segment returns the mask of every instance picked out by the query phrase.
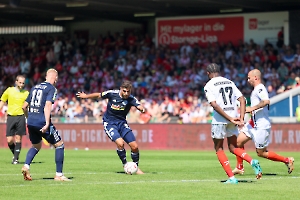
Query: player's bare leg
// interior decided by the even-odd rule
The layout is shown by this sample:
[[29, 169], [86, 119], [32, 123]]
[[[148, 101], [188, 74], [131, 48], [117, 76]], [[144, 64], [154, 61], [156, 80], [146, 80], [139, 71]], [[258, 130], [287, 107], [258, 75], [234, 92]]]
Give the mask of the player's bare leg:
[[279, 155], [274, 152], [266, 150], [268, 149], [266, 148], [262, 149], [257, 149], [256, 151], [258, 156], [261, 157], [277, 162], [284, 162], [288, 169], [288, 173], [291, 174], [294, 169], [294, 158], [292, 157], [286, 157]]

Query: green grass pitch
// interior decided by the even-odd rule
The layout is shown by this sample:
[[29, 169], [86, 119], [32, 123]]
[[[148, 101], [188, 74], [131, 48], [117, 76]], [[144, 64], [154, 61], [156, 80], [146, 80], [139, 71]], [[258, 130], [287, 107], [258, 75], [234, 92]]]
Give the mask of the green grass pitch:
[[[278, 152], [285, 156], [293, 156], [295, 160], [295, 170], [289, 176], [286, 166], [282, 163], [274, 162], [259, 158], [251, 150], [250, 155], [254, 158], [259, 160], [263, 171], [263, 176], [262, 180], [256, 180], [251, 166], [245, 162], [245, 174], [241, 176], [236, 176], [239, 181], [237, 185], [222, 184], [227, 178], [213, 151], [149, 151], [141, 150], [140, 168], [144, 171], [144, 175], [125, 175], [121, 163], [114, 150], [78, 150], [66, 149], [65, 156], [64, 174], [73, 180], [70, 182], [57, 182], [53, 180], [55, 174], [54, 149], [42, 149], [36, 157], [31, 167], [31, 174], [34, 181], [24, 181], [21, 170], [28, 149], [22, 149], [19, 165], [11, 165], [12, 153], [7, 149], [0, 149], [0, 179], [0, 199], [6, 200], [13, 199], [37, 199], [42, 200], [49, 199], [94, 200], [98, 199], [109, 200], [124, 199], [133, 200], [161, 200], [222, 199], [262, 200], [271, 199], [300, 199], [300, 183], [299, 172], [300, 164], [300, 154], [296, 152]], [[236, 162], [235, 157], [226, 151], [231, 163], [233, 169]], [[126, 152], [129, 158], [130, 152]]]

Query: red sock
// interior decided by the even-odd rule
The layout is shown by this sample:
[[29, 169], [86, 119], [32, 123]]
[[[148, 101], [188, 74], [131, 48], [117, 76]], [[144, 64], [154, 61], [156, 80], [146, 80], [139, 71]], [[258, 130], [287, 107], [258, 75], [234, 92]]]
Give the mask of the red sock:
[[218, 159], [224, 170], [228, 176], [228, 177], [232, 177], [235, 175], [232, 172], [228, 159], [226, 155], [223, 150], [220, 150], [216, 152]]
[[274, 152], [269, 151], [268, 154], [267, 160], [268, 159], [274, 161], [286, 163], [289, 163], [289, 159], [285, 157], [279, 155]]
[[[236, 157], [237, 163], [236, 168], [241, 170], [241, 169], [245, 168], [243, 166], [243, 159], [241, 157], [237, 156]], [[244, 147], [242, 147], [240, 148], [244, 150]]]
[[242, 159], [248, 161], [246, 162], [251, 163], [252, 158], [246, 153], [244, 149], [240, 148], [235, 148], [234, 150], [234, 154], [237, 156], [241, 157]]

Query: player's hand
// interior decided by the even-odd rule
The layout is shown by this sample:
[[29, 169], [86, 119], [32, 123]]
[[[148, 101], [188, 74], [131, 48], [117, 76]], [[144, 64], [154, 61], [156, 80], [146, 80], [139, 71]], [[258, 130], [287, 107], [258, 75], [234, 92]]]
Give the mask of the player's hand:
[[40, 130], [43, 134], [44, 133], [48, 130], [49, 126], [47, 123], [46, 125], [41, 128]]
[[229, 120], [231, 121], [229, 122], [231, 122], [236, 125], [240, 126], [241, 124], [241, 120], [238, 118], [233, 118]]
[[241, 124], [237, 125], [239, 129], [242, 129], [243, 128], [245, 124], [244, 120], [241, 120], [240, 118], [240, 123]]
[[77, 92], [76, 95], [78, 98], [86, 98], [87, 95], [83, 92]]

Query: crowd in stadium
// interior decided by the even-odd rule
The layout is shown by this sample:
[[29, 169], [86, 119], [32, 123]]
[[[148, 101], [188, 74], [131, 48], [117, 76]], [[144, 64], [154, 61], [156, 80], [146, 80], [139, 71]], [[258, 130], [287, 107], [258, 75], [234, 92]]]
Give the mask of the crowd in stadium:
[[[11, 38], [0, 38], [0, 95], [9, 86], [13, 86], [16, 74], [24, 74], [26, 78], [26, 86], [28, 90], [36, 83], [44, 81], [45, 71], [50, 68], [55, 68], [59, 73], [59, 79], [56, 86], [58, 90], [58, 97], [53, 108], [52, 117], [60, 117], [71, 122], [86, 122], [90, 119], [101, 120], [102, 113], [106, 110], [106, 101], [81, 100], [75, 97], [75, 92], [84, 91], [88, 93], [99, 92], [112, 89], [118, 89], [123, 79], [131, 80], [134, 86], [132, 92], [145, 106], [152, 117], [142, 116], [133, 108], [129, 113], [128, 122], [135, 123], [146, 123], [150, 122], [157, 123], [169, 122], [182, 123], [209, 123], [212, 110], [206, 101], [203, 92], [203, 87], [208, 79], [205, 69], [209, 63], [218, 63], [221, 67], [223, 76], [234, 81], [245, 96], [249, 97], [252, 89], [247, 83], [247, 74], [249, 70], [256, 68], [262, 72], [265, 85], [268, 89], [270, 97], [300, 85], [300, 44], [294, 45], [286, 45], [278, 43], [274, 45], [265, 40], [263, 45], [256, 44], [254, 40], [246, 41], [241, 41], [236, 45], [230, 42], [226, 43], [214, 43], [203, 46], [196, 44], [183, 43], [176, 49], [171, 49], [167, 46], [155, 47], [152, 37], [147, 34], [141, 34], [137, 32], [123, 33], [108, 33], [97, 38], [86, 38], [79, 34], [74, 36], [58, 35], [40, 35], [35, 37]], [[4, 115], [4, 108], [0, 113], [0, 115]]]

